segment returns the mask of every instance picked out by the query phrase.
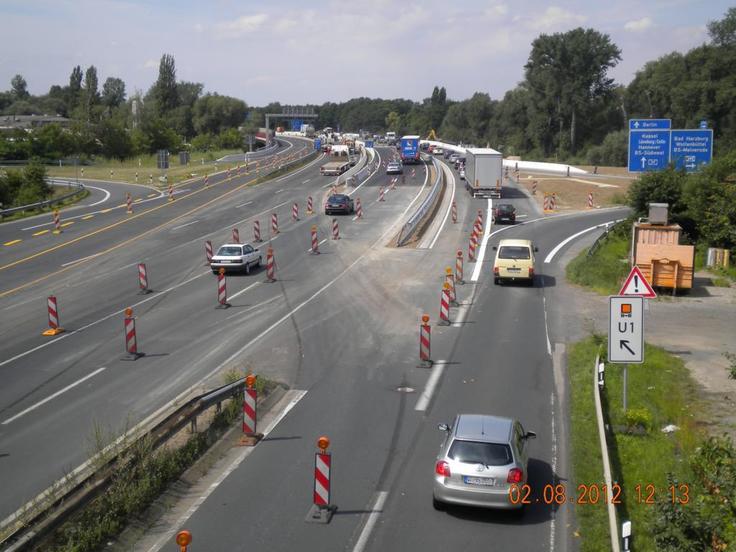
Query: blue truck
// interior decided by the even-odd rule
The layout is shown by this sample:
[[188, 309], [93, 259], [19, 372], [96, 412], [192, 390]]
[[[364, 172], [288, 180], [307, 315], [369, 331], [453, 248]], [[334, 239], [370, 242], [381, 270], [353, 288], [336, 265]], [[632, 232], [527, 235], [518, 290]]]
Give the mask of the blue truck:
[[403, 163], [408, 164], [416, 164], [420, 163], [420, 149], [419, 145], [420, 137], [417, 135], [408, 135], [401, 138], [400, 149], [400, 156]]

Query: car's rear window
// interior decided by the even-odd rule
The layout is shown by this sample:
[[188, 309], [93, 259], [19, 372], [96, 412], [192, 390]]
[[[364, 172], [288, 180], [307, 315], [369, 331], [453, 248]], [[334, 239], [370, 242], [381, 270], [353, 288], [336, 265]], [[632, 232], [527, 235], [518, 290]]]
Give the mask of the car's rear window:
[[501, 466], [510, 464], [512, 461], [512, 454], [509, 446], [504, 444], [458, 440], [455, 440], [451, 446], [448, 454], [449, 458], [459, 462], [475, 464], [482, 464], [488, 466]]
[[234, 246], [225, 246], [227, 247], [222, 247], [218, 250], [217, 255], [224, 256], [238, 256], [242, 254], [241, 248]]
[[502, 246], [499, 250], [498, 258], [503, 259], [530, 259], [530, 251], [528, 247], [524, 246]]

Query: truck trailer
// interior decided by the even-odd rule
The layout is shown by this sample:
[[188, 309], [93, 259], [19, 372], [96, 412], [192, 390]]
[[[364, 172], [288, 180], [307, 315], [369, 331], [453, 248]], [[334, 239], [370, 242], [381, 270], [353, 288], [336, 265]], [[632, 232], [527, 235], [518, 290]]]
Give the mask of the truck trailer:
[[502, 154], [495, 150], [488, 148], [468, 148], [466, 152], [465, 173], [466, 187], [473, 197], [482, 197], [501, 198], [502, 194], [503, 160]]
[[401, 137], [400, 154], [402, 162], [406, 164], [416, 164], [420, 163], [420, 150], [419, 143], [421, 138], [417, 135], [409, 135]]

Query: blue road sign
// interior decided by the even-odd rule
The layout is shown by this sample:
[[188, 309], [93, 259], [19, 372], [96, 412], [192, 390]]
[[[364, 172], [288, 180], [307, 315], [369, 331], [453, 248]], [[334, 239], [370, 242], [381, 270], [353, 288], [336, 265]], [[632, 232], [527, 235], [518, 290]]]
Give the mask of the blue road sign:
[[713, 137], [713, 129], [690, 129], [688, 130], [671, 130], [671, 138], [670, 159], [674, 164], [676, 169], [683, 169], [688, 173], [698, 171], [702, 165], [710, 163], [712, 159]]
[[671, 119], [629, 119], [629, 131], [650, 130], [654, 130], [671, 129]]
[[628, 167], [629, 172], [639, 172], [663, 170], [667, 167], [670, 157], [670, 130], [648, 130], [644, 131], [640, 130], [636, 131], [632, 130], [629, 134]]
[[314, 140], [314, 149], [316, 150], [320, 150], [321, 148], [321, 139], [318, 138]]
[[701, 120], [699, 124], [699, 128], [702, 129], [706, 129], [708, 128], [708, 124], [707, 120]]
[[372, 140], [366, 140], [365, 143], [365, 147], [368, 148], [373, 148], [374, 146], [374, 141]]

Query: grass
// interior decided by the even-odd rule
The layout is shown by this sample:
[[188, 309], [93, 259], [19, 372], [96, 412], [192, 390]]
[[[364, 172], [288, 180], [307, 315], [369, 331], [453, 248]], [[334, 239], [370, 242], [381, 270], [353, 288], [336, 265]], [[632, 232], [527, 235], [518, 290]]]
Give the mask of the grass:
[[[25, 218], [43, 213], [51, 213], [54, 211], [74, 204], [89, 196], [89, 190], [85, 189], [81, 193], [59, 203], [55, 203], [52, 207], [46, 207], [17, 212], [7, 216], [3, 216], [0, 220], [0, 222], [6, 222]], [[69, 190], [63, 187], [54, 187], [54, 192], [50, 199], [68, 194]]]
[[574, 283], [591, 289], [602, 295], [611, 295], [617, 293], [623, 280], [629, 272], [628, 258], [630, 242], [630, 237], [628, 233], [629, 224], [623, 223], [616, 226], [592, 256], [587, 257], [588, 249], [584, 250], [574, 259], [570, 262], [566, 268], [567, 279]]
[[[157, 154], [140, 156], [123, 161], [112, 159], [98, 158], [90, 165], [77, 166], [48, 167], [49, 176], [103, 180], [120, 180], [130, 182], [135, 182], [135, 174], [139, 175], [138, 184], [149, 184], [149, 176], [153, 175], [153, 184], [158, 185], [158, 179], [164, 172], [157, 168]], [[219, 150], [208, 152], [195, 152], [191, 154], [189, 164], [183, 166], [179, 164], [178, 155], [174, 154], [169, 155], [170, 167], [166, 172], [171, 182], [179, 182], [189, 178], [215, 172], [215, 160], [226, 155], [238, 153], [243, 154], [242, 150]], [[228, 166], [235, 167], [238, 163], [219, 163], [216, 170], [222, 170]]]
[[[687, 461], [701, 440], [694, 417], [697, 408], [694, 385], [682, 361], [660, 348], [647, 345], [645, 349], [645, 364], [628, 366], [628, 405], [630, 410], [646, 411], [652, 427], [632, 431], [630, 411], [628, 418], [622, 407], [623, 378], [621, 365], [605, 365], [605, 389], [602, 395], [604, 416], [612, 429], [608, 436], [608, 446], [612, 464], [613, 478], [622, 488], [622, 504], [617, 507], [618, 521], [630, 519], [637, 533], [636, 550], [644, 552], [657, 550], [652, 527], [656, 511], [654, 505], [645, 503], [648, 485], [653, 486], [656, 498], [668, 497], [667, 474], [672, 473], [678, 481], [689, 483], [695, 480]], [[572, 458], [575, 485], [602, 482], [602, 468], [594, 409], [591, 373], [596, 352], [605, 345], [603, 336], [593, 336], [571, 346], [568, 359], [571, 393]], [[605, 504], [585, 504], [575, 507], [582, 552], [610, 550]], [[672, 423], [681, 429], [669, 434], [662, 433], [661, 428]], [[636, 485], [641, 485], [641, 493], [637, 493]]]

